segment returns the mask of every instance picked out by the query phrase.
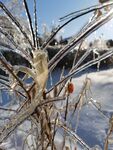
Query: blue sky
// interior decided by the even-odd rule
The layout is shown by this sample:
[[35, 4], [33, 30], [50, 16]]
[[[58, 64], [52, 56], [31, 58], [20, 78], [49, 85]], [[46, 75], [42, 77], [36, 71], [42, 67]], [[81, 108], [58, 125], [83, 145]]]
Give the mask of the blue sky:
[[[38, 13], [37, 13], [39, 18], [38, 19], [39, 31], [42, 32], [42, 24], [46, 24], [50, 30], [51, 26], [52, 28], [52, 24], [54, 21], [54, 24], [58, 25], [59, 23], [58, 21], [60, 17], [61, 17], [71, 12], [85, 8], [92, 5], [98, 4], [98, 0], [66, 0], [37, 0], [37, 7]], [[63, 35], [63, 37], [67, 37], [73, 35], [88, 21], [89, 15], [86, 16], [76, 20], [71, 23], [59, 33]], [[31, 13], [33, 9], [32, 2], [33, 2], [32, 0], [28, 0], [31, 11]]]
[[[42, 24], [46, 24], [50, 30], [51, 27], [53, 22], [57, 25], [59, 24], [58, 19], [59, 21], [59, 18], [71, 12], [85, 8], [89, 6], [91, 6], [99, 3], [98, 0], [37, 0], [37, 7], [38, 13], [37, 11], [38, 17], [39, 32], [42, 32]], [[91, 15], [92, 14], [88, 14], [88, 15], [81, 17], [81, 18], [74, 21], [67, 26], [59, 33], [61, 35], [62, 33], [63, 37], [68, 37], [75, 34], [75, 33], [79, 31], [82, 26], [86, 23]], [[100, 37], [103, 33], [103, 37], [106, 39], [108, 39], [113, 38], [113, 32], [112, 25], [113, 21], [112, 21], [107, 24], [103, 26], [103, 27], [93, 34], [92, 35], [89, 39], [91, 38], [91, 39], [96, 36]], [[32, 0], [28, 0], [31, 12], [32, 12], [33, 8], [32, 6], [31, 8], [33, 2]]]
[[[45, 24], [47, 25], [48, 29], [51, 29], [53, 23], [53, 21], [55, 25], [58, 25], [59, 23], [59, 18], [65, 15], [74, 11], [75, 11], [97, 4], [99, 4], [98, 0], [36, 0], [37, 2], [37, 9], [38, 21], [39, 33], [42, 33], [42, 25]], [[68, 37], [73, 35], [77, 33], [89, 19], [90, 18], [92, 14], [91, 13], [87, 15], [79, 18], [72, 22], [64, 28], [62, 29], [64, 30], [60, 31], [59, 36], [61, 35], [64, 37]], [[101, 36], [103, 33], [103, 38], [108, 39], [112, 38], [113, 40], [113, 31], [112, 27], [113, 23], [113, 18], [112, 21], [111, 21], [98, 30], [89, 37], [89, 39], [90, 39]], [[27, 0], [28, 5], [33, 18], [33, 0]], [[9, 0], [0, 0], [3, 2], [9, 2]], [[24, 0], [18, 0], [22, 2]], [[16, 7], [15, 9], [17, 9]]]

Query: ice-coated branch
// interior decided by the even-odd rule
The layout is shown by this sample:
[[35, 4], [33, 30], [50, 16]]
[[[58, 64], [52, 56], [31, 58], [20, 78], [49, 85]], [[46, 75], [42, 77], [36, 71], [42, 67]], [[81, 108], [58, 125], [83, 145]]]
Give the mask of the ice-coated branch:
[[37, 29], [38, 31], [37, 20], [37, 13], [36, 4], [36, 0], [34, 0], [34, 15], [35, 27], [35, 39], [36, 49], [37, 51], [38, 45], [38, 41], [37, 40], [38, 36]]
[[13, 69], [11, 65], [10, 65], [5, 61], [3, 56], [1, 54], [0, 57], [0, 61], [7, 70], [14, 78], [14, 80], [15, 78], [18, 83], [22, 88], [25, 92], [28, 97], [29, 99], [30, 97], [30, 96], [26, 89], [21, 81], [13, 71]]
[[27, 15], [28, 19], [31, 32], [33, 40], [34, 48], [36, 44], [35, 43], [35, 35], [33, 29], [31, 16], [29, 10], [27, 3], [27, 1], [25, 0], [23, 0], [25, 8]]
[[42, 49], [44, 49], [44, 51], [55, 36], [63, 27], [67, 25], [72, 21], [78, 18], [91, 12], [95, 11], [99, 9], [101, 9], [107, 6], [113, 5], [113, 1], [110, 1], [112, 2], [108, 2], [103, 4], [93, 6], [82, 10], [76, 12], [76, 15], [72, 17], [72, 18], [67, 21], [62, 25], [56, 29], [56, 32], [55, 30], [43, 45], [42, 44]]
[[[13, 90], [9, 81], [9, 78], [2, 75], [0, 75], [0, 87], [1, 85], [2, 89], [9, 90]], [[15, 89], [14, 91], [24, 98], [27, 98], [23, 93]]]
[[79, 137], [76, 133], [66, 126], [65, 127], [62, 123], [58, 123], [57, 125], [64, 129], [66, 133], [68, 133], [71, 137], [75, 138], [73, 139], [79, 143], [88, 150], [92, 149]]
[[30, 45], [33, 50], [34, 48], [31, 41], [28, 36], [26, 32], [25, 32], [20, 24], [17, 20], [10, 12], [2, 2], [0, 2], [0, 7], [6, 14], [16, 26], [21, 32], [24, 36]]
[[[25, 50], [24, 50], [15, 42], [13, 37], [7, 32], [0, 27], [0, 33], [1, 33], [11, 42], [18, 52], [18, 53], [22, 52], [22, 56], [27, 59], [29, 58], [30, 61], [31, 59], [31, 58]], [[8, 48], [10, 48], [12, 50], [11, 46], [9, 45], [4, 45], [5, 46]], [[3, 44], [1, 42], [0, 45], [2, 44], [3, 46]]]
[[5, 108], [7, 107], [0, 106], [0, 110], [9, 111], [15, 112], [16, 114], [16, 110], [9, 108]]
[[7, 36], [7, 38], [15, 47], [16, 49], [18, 46], [15, 42], [11, 35], [9, 34], [4, 30], [0, 27], [0, 33], [2, 33], [6, 38]]
[[13, 48], [8, 44], [4, 42], [0, 41], [0, 43], [1, 47], [8, 48], [6, 49], [13, 50]]
[[86, 30], [82, 33], [81, 32], [68, 44], [63, 48], [50, 60], [49, 65], [49, 70], [51, 71], [65, 55], [75, 46], [80, 43], [83, 39], [87, 37], [93, 32], [99, 28], [107, 22], [113, 18], [113, 9], [111, 9], [108, 13], [102, 16], [97, 19], [92, 21]]
[[111, 116], [111, 118], [109, 120], [109, 126], [106, 137], [104, 145], [104, 150], [108, 150], [110, 144], [111, 147], [112, 145], [113, 147], [113, 136], [112, 138], [113, 130], [113, 116]]
[[99, 9], [105, 8], [105, 7], [113, 5], [113, 0], [112, 0], [108, 2], [105, 2], [102, 4], [92, 6], [84, 9], [73, 12], [68, 14], [64, 16], [59, 19], [61, 21], [63, 21], [70, 18], [75, 18], [81, 15], [89, 13], [93, 11], [95, 11]]

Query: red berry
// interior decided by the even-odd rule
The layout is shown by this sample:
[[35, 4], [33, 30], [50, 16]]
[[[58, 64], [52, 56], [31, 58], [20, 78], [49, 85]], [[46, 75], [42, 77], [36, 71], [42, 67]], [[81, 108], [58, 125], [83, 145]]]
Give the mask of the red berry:
[[72, 83], [68, 83], [68, 91], [69, 93], [73, 93], [74, 89], [74, 84]]

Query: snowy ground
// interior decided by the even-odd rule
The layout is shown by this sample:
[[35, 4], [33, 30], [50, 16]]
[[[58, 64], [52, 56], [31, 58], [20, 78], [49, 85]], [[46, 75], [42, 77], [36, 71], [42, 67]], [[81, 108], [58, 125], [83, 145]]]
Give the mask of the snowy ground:
[[[100, 113], [99, 112], [93, 105], [89, 103], [89, 104], [83, 107], [80, 113], [80, 119], [77, 132], [80, 137], [91, 147], [92, 147], [95, 145], [100, 145], [100, 146], [103, 150], [103, 146], [107, 131], [109, 123], [109, 119], [108, 119], [113, 113], [113, 69], [108, 69], [110, 70], [99, 71], [101, 72], [95, 72], [87, 74], [87, 77], [91, 79], [91, 92], [92, 90], [91, 98], [95, 101], [99, 102], [101, 105], [101, 109], [104, 113], [106, 116], [106, 117]], [[14, 137], [15, 136], [11, 136], [11, 138], [6, 142], [1, 145], [4, 147], [8, 150], [14, 150], [14, 143], [15, 141], [17, 146], [17, 150], [21, 150], [23, 148], [19, 146], [22, 146], [22, 131], [20, 131], [15, 135], [18, 137], [16, 142]], [[82, 74], [81, 76], [73, 79], [75, 86], [76, 87], [73, 95], [72, 96], [72, 97], [76, 95], [80, 90], [81, 89], [86, 77], [86, 74]], [[112, 145], [110, 149], [109, 147], [109, 150], [113, 150], [113, 149]], [[74, 120], [72, 120], [72, 123], [74, 127]]]
[[[81, 138], [83, 138], [86, 143], [92, 147], [97, 144], [101, 146], [103, 150], [104, 139], [105, 141], [106, 134], [108, 127], [109, 123], [109, 119], [108, 119], [113, 113], [113, 69], [110, 69], [108, 70], [97, 72], [87, 74], [87, 77], [91, 79], [91, 93], [92, 91], [91, 97], [94, 101], [95, 102], [99, 102], [101, 106], [101, 109], [105, 115], [105, 116], [100, 113], [99, 112], [92, 104], [90, 104], [82, 108], [82, 110], [80, 114], [80, 120], [79, 124], [78, 133], [79, 134]], [[80, 90], [81, 87], [83, 83], [82, 81], [84, 81], [86, 77], [86, 74], [84, 74], [77, 78], [76, 78], [73, 80], [75, 84], [76, 88], [75, 93]], [[111, 150], [113, 149], [113, 147], [111, 148], [108, 149]], [[106, 116], [108, 117], [105, 117]]]

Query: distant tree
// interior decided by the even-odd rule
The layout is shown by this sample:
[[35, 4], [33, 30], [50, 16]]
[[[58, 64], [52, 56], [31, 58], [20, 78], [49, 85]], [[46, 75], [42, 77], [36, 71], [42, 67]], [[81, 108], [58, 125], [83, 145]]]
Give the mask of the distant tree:
[[48, 28], [46, 24], [44, 23], [42, 26], [42, 31], [43, 33], [42, 34], [44, 42], [50, 35], [50, 31], [49, 33]]
[[103, 3], [108, 1], [110, 0], [99, 0], [100, 3]]
[[59, 44], [64, 45], [68, 44], [68, 39], [64, 39], [66, 38], [62, 39], [64, 38], [61, 36], [59, 42]]
[[106, 43], [106, 44], [108, 48], [113, 47], [113, 40], [111, 39], [109, 39]]
[[57, 39], [54, 38], [50, 43], [49, 45], [54, 46], [58, 44], [58, 43]]
[[93, 45], [93, 43], [91, 41], [89, 44], [89, 47], [92, 47]]

